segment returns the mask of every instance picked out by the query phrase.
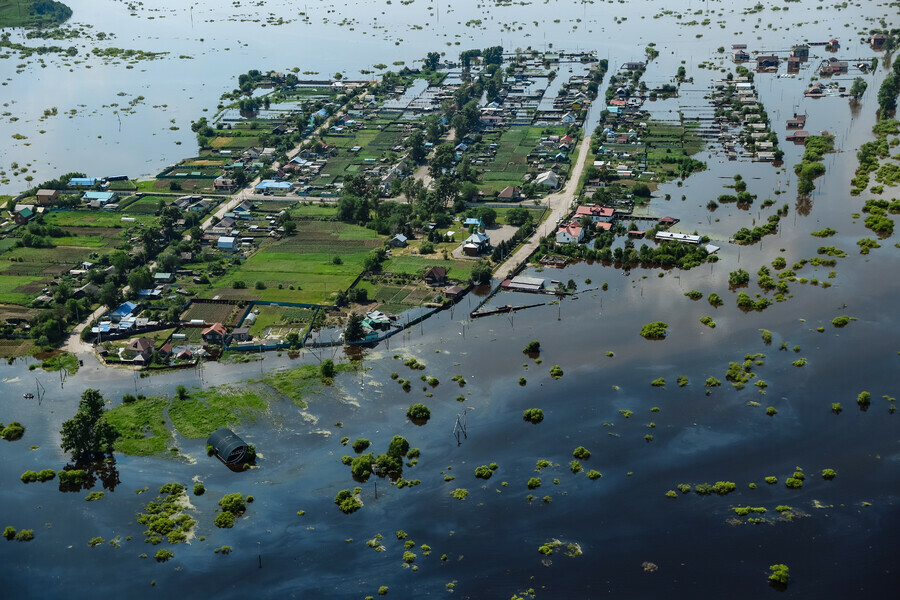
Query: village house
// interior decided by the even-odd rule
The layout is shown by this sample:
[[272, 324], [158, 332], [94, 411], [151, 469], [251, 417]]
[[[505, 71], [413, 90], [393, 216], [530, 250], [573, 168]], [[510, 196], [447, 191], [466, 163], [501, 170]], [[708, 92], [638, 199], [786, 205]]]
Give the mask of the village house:
[[38, 206], [50, 206], [59, 199], [59, 191], [54, 189], [39, 189], [36, 195], [36, 202]]
[[869, 43], [872, 49], [877, 50], [882, 49], [885, 43], [886, 39], [886, 35], [882, 33], [878, 33], [871, 36], [869, 40]]
[[780, 61], [777, 56], [771, 55], [759, 55], [756, 59], [758, 69], [764, 69], [774, 67], [778, 67]]
[[574, 218], [578, 221], [585, 217], [589, 217], [595, 223], [604, 222], [608, 223], [613, 221], [614, 215], [614, 210], [613, 208], [594, 205], [585, 205], [583, 206], [579, 206], [576, 210]]
[[848, 71], [849, 67], [849, 63], [846, 61], [842, 61], [834, 57], [830, 57], [822, 66], [820, 69], [820, 74], [824, 75], [844, 73]]
[[554, 189], [558, 187], [559, 183], [559, 178], [557, 174], [552, 171], [547, 171], [539, 174], [534, 180], [534, 184], [549, 189]]
[[737, 49], [732, 51], [732, 56], [733, 60], [737, 62], [746, 61], [750, 60], [750, 56], [749, 52], [745, 49]]
[[218, 191], [223, 191], [230, 192], [234, 190], [237, 186], [237, 185], [234, 179], [223, 177], [225, 176], [220, 176], [214, 180], [214, 189]]
[[118, 196], [116, 192], [105, 192], [89, 191], [84, 193], [82, 200], [88, 204], [96, 203], [100, 206], [104, 206], [110, 203], [114, 203], [118, 200]]
[[803, 129], [805, 126], [807, 118], [807, 115], [803, 114], [794, 113], [793, 119], [787, 119], [787, 129]]
[[249, 327], [240, 327], [234, 329], [231, 336], [231, 340], [234, 342], [243, 342], [250, 341], [252, 337], [249, 332]]
[[202, 331], [201, 336], [204, 341], [208, 344], [221, 344], [224, 342], [226, 334], [227, 334], [226, 329], [221, 323], [216, 323]]
[[508, 201], [521, 199], [522, 195], [521, 188], [517, 186], [508, 186], [500, 191], [497, 196], [498, 200], [503, 200]]
[[12, 214], [14, 221], [17, 225], [23, 225], [30, 221], [33, 218], [34, 214], [33, 210], [28, 206], [16, 209]]
[[225, 251], [233, 252], [237, 250], [236, 242], [236, 238], [231, 236], [220, 236], [217, 241], [217, 249]]
[[584, 235], [583, 228], [579, 225], [575, 223], [570, 223], [559, 228], [556, 234], [556, 242], [562, 244], [567, 244], [580, 243], [583, 239]]
[[126, 350], [135, 354], [134, 359], [135, 362], [142, 362], [146, 363], [150, 362], [155, 345], [154, 341], [148, 338], [142, 337], [132, 339], [127, 343]]
[[430, 286], [434, 286], [443, 285], [446, 281], [446, 268], [442, 267], [430, 267], [425, 273], [423, 278], [426, 284]]
[[408, 242], [408, 238], [404, 235], [399, 233], [392, 237], [389, 241], [390, 246], [395, 248], [399, 248], [406, 247]]

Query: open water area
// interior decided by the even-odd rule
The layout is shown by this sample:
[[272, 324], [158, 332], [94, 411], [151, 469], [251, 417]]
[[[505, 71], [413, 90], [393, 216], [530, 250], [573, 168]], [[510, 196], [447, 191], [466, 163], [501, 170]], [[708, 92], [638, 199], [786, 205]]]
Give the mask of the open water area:
[[[172, 439], [173, 458], [115, 456], [114, 471], [93, 485], [105, 498], [85, 503], [87, 491], [61, 493], [56, 482], [23, 484], [18, 479], [25, 469], [63, 468], [68, 458], [59, 448], [60, 423], [72, 416], [83, 390], [94, 387], [116, 406], [124, 394], [172, 395], [179, 383], [190, 389], [251, 381], [274, 369], [346, 357], [341, 349], [187, 370], [141, 378], [129, 370], [104, 368], [86, 354], [82, 369], [61, 384], [59, 374], [27, 369], [31, 358], [0, 365], [0, 422], [20, 421], [28, 429], [20, 442], [0, 442], [0, 524], [36, 530], [30, 543], [0, 540], [4, 598], [92, 597], [116, 593], [134, 597], [365, 598], [388, 586], [387, 598], [506, 598], [533, 588], [535, 598], [784, 597], [809, 598], [895, 598], [898, 576], [900, 435], [887, 398], [898, 396], [898, 252], [894, 235], [863, 256], [855, 240], [874, 236], [854, 214], [870, 195], [849, 196], [859, 144], [872, 138], [877, 89], [886, 71], [880, 64], [858, 106], [843, 98], [803, 99], [803, 93], [825, 51], [813, 46], [813, 56], [794, 79], [758, 73], [754, 82], [785, 153], [783, 165], [727, 160], [717, 146], [699, 153], [708, 170], [660, 187], [646, 211], [681, 219], [675, 231], [710, 235], [721, 260], [689, 270], [637, 269], [583, 262], [560, 269], [526, 269], [527, 275], [577, 284], [579, 292], [569, 297], [499, 292], [485, 307], [550, 303], [513, 314], [470, 319], [477, 295], [362, 354], [362, 367], [307, 395], [308, 409], [277, 398], [267, 412], [234, 428], [259, 451], [258, 468], [236, 474], [205, 453], [205, 440]], [[645, 104], [658, 119], [711, 110], [703, 97], [721, 73], [696, 66], [719, 57], [715, 49], [743, 41], [752, 49], [783, 50], [798, 42], [841, 39], [840, 58], [882, 58], [858, 40], [881, 17], [896, 26], [897, 9], [886, 4], [764, 3], [764, 10], [750, 15], [721, 2], [447, 4], [416, 2], [198, 4], [174, 8], [150, 0], [132, 12], [126, 3], [73, 1], [74, 21], [117, 33], [106, 45], [172, 53], [128, 68], [91, 58], [87, 70], [52, 57], [0, 60], [3, 98], [20, 121], [0, 123], [0, 164], [33, 162], [36, 181], [67, 172], [149, 174], [195, 151], [189, 121], [213, 113], [219, 97], [247, 69], [300, 69], [357, 78], [374, 63], [418, 60], [434, 49], [453, 57], [469, 47], [595, 49], [610, 61], [610, 75], [626, 60], [641, 60], [648, 41], [661, 52], [643, 75], [648, 84], [668, 81], [682, 61], [694, 83], [682, 84], [682, 98]], [[185, 545], [147, 545], [135, 515], [165, 482], [205, 483], [206, 494], [192, 498], [196, 537]], [[759, 292], [755, 272], [781, 255], [792, 265], [831, 244], [848, 252], [834, 267], [803, 266], [796, 275], [832, 285], [793, 282], [787, 299], [760, 311], [742, 312], [735, 304], [736, 291]], [[400, 489], [378, 476], [357, 484], [340, 456], [356, 454], [340, 438], [368, 438], [373, 453], [383, 452], [394, 434], [403, 435], [422, 455], [402, 476], [422, 483]], [[836, 149], [810, 198], [797, 199], [794, 167], [804, 149], [784, 141], [784, 121], [796, 112], [808, 114], [807, 131], [836, 133]], [[776, 233], [749, 247], [727, 242], [739, 228], [761, 223], [782, 204], [790, 206]], [[231, 530], [213, 526], [217, 499], [234, 491], [256, 498]], [[757, 199], [747, 211], [724, 204], [712, 212], [705, 207], [740, 173]], [[759, 353], [753, 379], [740, 391], [724, 378], [729, 364]], [[735, 481], [737, 490], [727, 495], [665, 494], [676, 485]], [[119, 124], [109, 105], [119, 91], [147, 98]], [[343, 515], [332, 501], [339, 490], [359, 485], [364, 507]], [[792, 580], [784, 591], [769, 587], [769, 565], [788, 564]], [[651, 342], [639, 336], [642, 324], [668, 322], [668, 338]], [[404, 414], [414, 401], [431, 407], [429, 423], [416, 427]], [[752, 274], [749, 287], [729, 290], [728, 273], [740, 267]], [[400, 529], [415, 541], [415, 570], [404, 565]], [[766, 507], [757, 525], [733, 513], [734, 506]], [[568, 468], [577, 445], [592, 452], [577, 475]], [[788, 489], [783, 482], [800, 468], [807, 475], [801, 489]], [[540, 425], [523, 421], [522, 410], [538, 407], [545, 412]], [[499, 466], [488, 481], [475, 478], [474, 468], [495, 462]], [[541, 341], [540, 363], [521, 351], [530, 340]], [[864, 389], [873, 395], [869, 410], [859, 410], [855, 398]], [[173, 549], [175, 558], [160, 564], [152, 556], [161, 547]], [[48, 390], [41, 401], [22, 397], [36, 389], [36, 379]], [[547, 557], [537, 549], [553, 539], [564, 543]], [[839, 232], [825, 240], [808, 235], [826, 226]], [[270, 12], [291, 22], [262, 28]], [[840, 314], [857, 318], [841, 329], [830, 322]], [[391, 377], [392, 371], [413, 382], [407, 393]], [[401, 363], [412, 356], [427, 366], [415, 372]], [[59, 106], [60, 116], [36, 122], [49, 106]], [[441, 380], [433, 389], [418, 380], [422, 373]], [[458, 417], [467, 427], [459, 442], [453, 432]], [[716, 309], [705, 298], [714, 291], [725, 301]], [[793, 520], [778, 516], [779, 505], [792, 507]], [[119, 542], [89, 548], [94, 536]], [[365, 545], [379, 533], [384, 552]], [[705, 295], [696, 302], [682, 295], [695, 288]], [[465, 501], [450, 496], [457, 487], [469, 490]], [[567, 557], [567, 544], [577, 544], [582, 554]], [[223, 544], [234, 548], [229, 556], [212, 553]], [[548, 372], [554, 364], [565, 372], [557, 381]], [[710, 26], [678, 24], [708, 17]], [[772, 331], [772, 344], [764, 343], [759, 329]], [[829, 482], [820, 475], [828, 467], [838, 474]], [[715, 329], [698, 322], [705, 315], [715, 319]], [[707, 376], [723, 382], [706, 392]], [[536, 474], [541, 458], [553, 463]]]

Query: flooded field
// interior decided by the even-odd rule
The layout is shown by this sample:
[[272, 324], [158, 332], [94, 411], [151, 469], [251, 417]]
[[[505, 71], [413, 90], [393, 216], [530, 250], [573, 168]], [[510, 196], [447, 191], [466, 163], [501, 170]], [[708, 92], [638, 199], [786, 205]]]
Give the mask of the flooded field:
[[[756, 50], [782, 51], [795, 43], [841, 38], [840, 57], [881, 60], [862, 99], [802, 97], [825, 51], [818, 45], [796, 78], [757, 73], [755, 85], [784, 151], [783, 165], [729, 159], [713, 144], [698, 155], [708, 170], [658, 187], [646, 214], [680, 218], [677, 231], [710, 236], [720, 260], [688, 271], [581, 262], [559, 269], [527, 268], [528, 276], [577, 283], [577, 294], [563, 297], [499, 291], [484, 307], [549, 303], [508, 315], [469, 319], [480, 298], [472, 293], [454, 308], [357, 355], [361, 366], [305, 393], [306, 409], [277, 396], [266, 412], [234, 428], [258, 451], [257, 469], [236, 473], [206, 454], [205, 439], [172, 438], [165, 458], [119, 455], [90, 489], [61, 493], [57, 481], [21, 484], [22, 471], [64, 467], [59, 431], [85, 389], [99, 389], [114, 407], [125, 394], [166, 395], [259, 379], [277, 369], [349, 358], [339, 349], [179, 371], [142, 378], [129, 370], [103, 368], [89, 355], [80, 371], [62, 382], [59, 374], [29, 369], [30, 358], [0, 366], [2, 422], [20, 421], [27, 429], [21, 441], [0, 441], [0, 526], [35, 530], [32, 542], [0, 541], [7, 598], [84, 597], [123, 592], [131, 599], [173, 594], [226, 597], [365, 598], [387, 585], [386, 597], [539, 598], [765, 597], [890, 598], [896, 586], [900, 453], [894, 409], [900, 357], [896, 236], [885, 237], [869, 255], [860, 254], [856, 241], [872, 235], [858, 215], [870, 192], [849, 196], [859, 145], [873, 138], [877, 92], [887, 61], [858, 40], [882, 18], [896, 21], [896, 5], [828, 5], [807, 1], [736, 8], [724, 3], [447, 3], [416, 2], [197, 4], [171, 9], [164, 3], [72, 2], [74, 21], [116, 34], [112, 41], [78, 40], [80, 61], [94, 44], [171, 53], [133, 67], [92, 58], [77, 66], [56, 56], [0, 59], [9, 113], [0, 124], [0, 167], [26, 163], [37, 181], [69, 171], [151, 173], [196, 150], [189, 124], [232, 88], [235, 75], [252, 68], [277, 68], [361, 77], [376, 64], [418, 60], [433, 49], [453, 57], [468, 47], [596, 49], [614, 71], [625, 61], [641, 60], [648, 41], [660, 50], [643, 79], [667, 82], [682, 64], [693, 79], [676, 99], [644, 104], [659, 119], [706, 114], [712, 82], [733, 64], [716, 49], [743, 41]], [[166, 482], [204, 483], [206, 494], [190, 496], [196, 536], [189, 543], [148, 545], [135, 516]], [[798, 197], [794, 170], [804, 148], [784, 142], [785, 120], [805, 112], [810, 132], [835, 133], [837, 152], [824, 156], [826, 171], [809, 197]], [[402, 488], [383, 476], [357, 482], [342, 461], [357, 438], [371, 440], [370, 452], [382, 453], [396, 434], [421, 453], [404, 461]], [[735, 305], [738, 292], [774, 297], [757, 286], [757, 271], [782, 256], [788, 266], [819, 256], [822, 245], [844, 250], [833, 266], [800, 265], [784, 301], [746, 312]], [[777, 232], [748, 247], [728, 243], [734, 232], [766, 221], [761, 204], [767, 197], [789, 208]], [[218, 499], [233, 491], [255, 497], [231, 530], [214, 526]], [[739, 173], [757, 199], [746, 211], [731, 203], [707, 209]], [[363, 507], [349, 515], [334, 506], [338, 491], [358, 487]], [[792, 578], [784, 591], [769, 586], [769, 566], [787, 564]], [[421, 427], [405, 417], [411, 403], [426, 403], [432, 415]], [[664, 341], [640, 337], [643, 324], [668, 323]], [[750, 285], [730, 289], [729, 271], [748, 270]], [[145, 96], [120, 122], [112, 105]], [[749, 376], [742, 387], [727, 378], [730, 363]], [[575, 470], [573, 451], [581, 445], [591, 453]], [[530, 407], [544, 411], [538, 425], [522, 419]], [[718, 482], [734, 482], [735, 491], [704, 492]], [[488, 479], [475, 477], [477, 466], [497, 464]], [[10, 179], [4, 193], [23, 187], [24, 174]], [[38, 123], [44, 109], [56, 105], [60, 115]], [[521, 351], [532, 339], [541, 342], [537, 356]], [[153, 558], [162, 547], [175, 553], [166, 563]], [[426, 365], [420, 372], [402, 364], [411, 357]], [[25, 399], [39, 384], [47, 390], [41, 399]], [[809, 235], [826, 227], [837, 231], [827, 239]], [[871, 393], [871, 405], [856, 405], [862, 391]], [[88, 492], [103, 490], [103, 499], [85, 502]], [[707, 300], [713, 292], [725, 302], [717, 308]], [[800, 488], [784, 485], [802, 471]], [[842, 327], [831, 321], [843, 315], [854, 318]], [[406, 392], [392, 375], [412, 380]], [[764, 508], [744, 515], [734, 507]]]

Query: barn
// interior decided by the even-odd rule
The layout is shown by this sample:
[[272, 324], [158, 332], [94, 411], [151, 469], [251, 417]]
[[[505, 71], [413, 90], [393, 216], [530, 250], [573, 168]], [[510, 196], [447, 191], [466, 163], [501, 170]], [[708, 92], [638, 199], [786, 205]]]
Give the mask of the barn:
[[212, 447], [213, 451], [221, 460], [227, 464], [235, 464], [244, 459], [247, 454], [248, 449], [248, 445], [230, 429], [223, 428], [213, 432], [208, 438], [207, 445]]

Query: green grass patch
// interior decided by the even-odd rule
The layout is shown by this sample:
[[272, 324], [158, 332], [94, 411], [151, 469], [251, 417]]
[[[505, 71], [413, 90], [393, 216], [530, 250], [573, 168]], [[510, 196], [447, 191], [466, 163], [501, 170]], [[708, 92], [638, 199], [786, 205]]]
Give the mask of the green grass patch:
[[124, 404], [106, 411], [105, 416], [107, 422], [114, 426], [120, 435], [115, 444], [115, 449], [126, 454], [144, 456], [159, 454], [165, 452], [167, 443], [173, 437], [165, 424], [164, 411], [169, 401], [165, 398], [157, 397], [151, 397]]
[[189, 400], [172, 400], [168, 408], [168, 413], [175, 427], [182, 436], [193, 439], [206, 437], [215, 430], [230, 425], [239, 425], [244, 418], [251, 418], [260, 411], [265, 411], [268, 405], [257, 393], [245, 388], [230, 386], [217, 386], [210, 389], [194, 392]]

